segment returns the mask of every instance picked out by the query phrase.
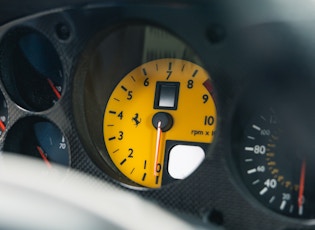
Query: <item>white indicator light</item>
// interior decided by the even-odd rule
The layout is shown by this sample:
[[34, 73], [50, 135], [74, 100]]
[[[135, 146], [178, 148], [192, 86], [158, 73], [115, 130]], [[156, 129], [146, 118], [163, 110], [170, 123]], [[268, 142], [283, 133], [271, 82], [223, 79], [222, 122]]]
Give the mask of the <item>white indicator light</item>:
[[169, 175], [175, 179], [183, 179], [190, 175], [191, 173], [195, 171], [204, 159], [205, 157], [205, 153], [204, 151], [201, 147], [197, 146], [181, 145], [177, 145], [171, 149], [169, 157], [168, 169]]

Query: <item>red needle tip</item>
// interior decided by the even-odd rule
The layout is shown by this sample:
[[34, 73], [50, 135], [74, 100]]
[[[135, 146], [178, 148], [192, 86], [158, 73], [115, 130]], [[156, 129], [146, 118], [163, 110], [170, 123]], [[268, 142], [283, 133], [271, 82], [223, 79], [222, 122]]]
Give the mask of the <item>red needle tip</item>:
[[40, 155], [44, 161], [46, 165], [50, 168], [51, 168], [51, 164], [48, 160], [46, 156], [41, 148], [42, 147], [36, 146], [37, 149]]
[[60, 99], [61, 95], [59, 91], [58, 91], [56, 87], [53, 83], [48, 77], [47, 80], [49, 84], [57, 98], [58, 99]]
[[3, 121], [1, 119], [0, 122], [0, 128], [3, 133], [6, 129], [6, 127]]
[[302, 209], [303, 203], [304, 202], [303, 199], [304, 194], [305, 178], [306, 166], [306, 162], [304, 159], [302, 162], [300, 177], [299, 189], [298, 200], [299, 214], [302, 215], [303, 213]]

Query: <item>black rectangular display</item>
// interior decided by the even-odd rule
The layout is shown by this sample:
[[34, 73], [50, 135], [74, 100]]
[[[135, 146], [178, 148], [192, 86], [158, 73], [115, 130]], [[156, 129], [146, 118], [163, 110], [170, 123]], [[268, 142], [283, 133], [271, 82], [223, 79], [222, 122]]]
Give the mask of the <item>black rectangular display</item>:
[[180, 82], [157, 82], [156, 87], [155, 97], [154, 104], [154, 109], [174, 110], [176, 110], [178, 105], [178, 98]]

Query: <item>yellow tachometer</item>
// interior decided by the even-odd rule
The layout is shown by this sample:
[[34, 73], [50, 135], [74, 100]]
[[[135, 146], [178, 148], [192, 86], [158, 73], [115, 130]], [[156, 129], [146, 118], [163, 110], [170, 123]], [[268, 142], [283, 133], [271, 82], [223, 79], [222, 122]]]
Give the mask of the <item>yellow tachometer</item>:
[[159, 59], [141, 65], [126, 75], [115, 88], [108, 101], [104, 114], [104, 124], [103, 128], [105, 144], [110, 158], [121, 173], [134, 182], [142, 186], [152, 188], [158, 188], [169, 181], [185, 178], [199, 165], [205, 154], [203, 146], [213, 141], [216, 125], [216, 107], [211, 93], [212, 87], [210, 79], [206, 71], [200, 66], [188, 61], [177, 59]]

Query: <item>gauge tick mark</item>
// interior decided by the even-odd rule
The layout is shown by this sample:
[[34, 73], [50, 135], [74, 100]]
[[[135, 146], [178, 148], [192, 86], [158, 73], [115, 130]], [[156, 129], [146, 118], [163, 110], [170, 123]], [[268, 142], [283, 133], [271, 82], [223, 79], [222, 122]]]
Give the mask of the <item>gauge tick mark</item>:
[[192, 77], [195, 77], [198, 73], [199, 70], [197, 69], [193, 72]]
[[254, 124], [253, 123], [252, 128], [255, 129], [259, 131], [261, 131], [261, 128], [258, 126]]
[[249, 136], [247, 136], [248, 139], [255, 140], [255, 137]]
[[127, 88], [122, 85], [121, 88], [123, 91], [127, 92]]
[[147, 72], [145, 68], [142, 69], [144, 75], [147, 76]]
[[280, 209], [280, 210], [284, 210], [287, 203], [286, 200], [284, 200], [281, 202]]
[[252, 147], [245, 147], [245, 151], [254, 151], [254, 148]]
[[185, 63], [182, 67], [181, 71], [183, 72], [185, 68]]
[[171, 70], [172, 68], [172, 62], [169, 62], [168, 70]]
[[109, 141], [117, 139], [115, 138], [117, 137], [112, 137], [108, 139]]
[[142, 178], [142, 181], [145, 181], [146, 177], [147, 174], [145, 172]]
[[124, 159], [120, 162], [120, 165], [122, 165], [128, 160], [126, 158]]
[[247, 174], [252, 174], [257, 172], [257, 169], [255, 168], [249, 170], [248, 169]]
[[261, 196], [265, 194], [268, 190], [267, 186], [266, 188], [265, 186], [259, 193]]
[[274, 202], [275, 198], [275, 196], [274, 197], [273, 195], [269, 201], [270, 204]]

